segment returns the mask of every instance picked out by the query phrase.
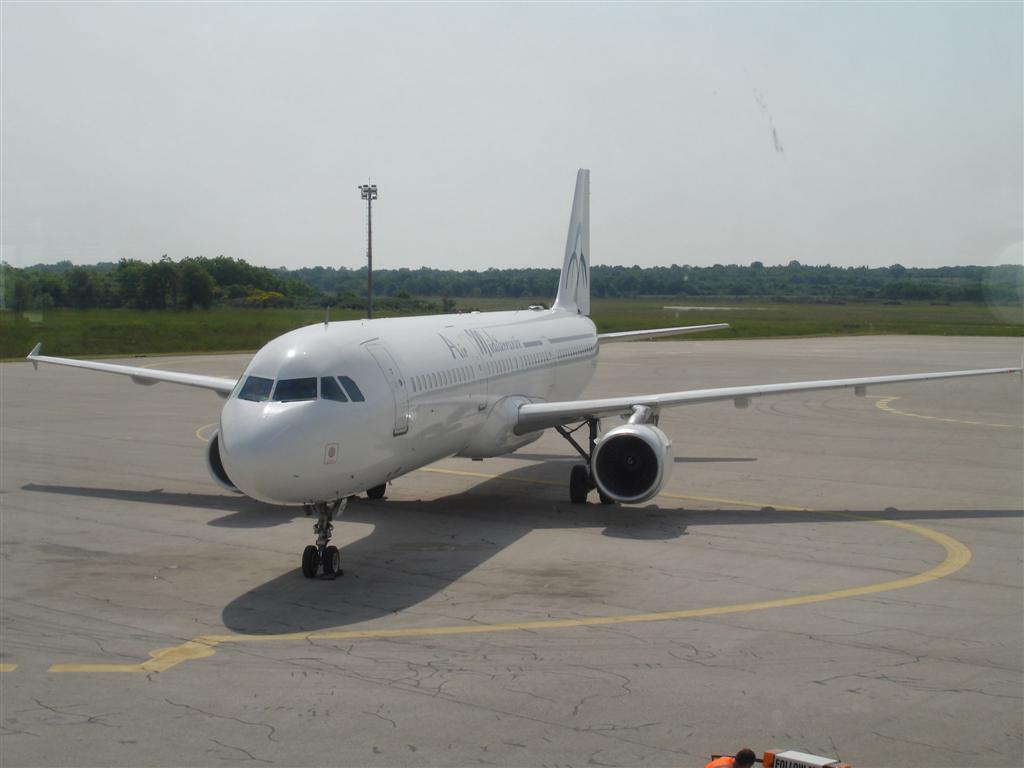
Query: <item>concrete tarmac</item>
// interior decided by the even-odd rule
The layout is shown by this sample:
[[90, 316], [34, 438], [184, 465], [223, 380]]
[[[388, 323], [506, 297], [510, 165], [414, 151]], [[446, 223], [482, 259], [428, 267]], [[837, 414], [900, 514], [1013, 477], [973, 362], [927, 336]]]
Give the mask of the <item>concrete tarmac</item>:
[[[2, 364], [0, 516], [0, 764], [6, 766], [344, 765], [348, 766], [601, 765], [702, 766], [713, 752], [790, 747], [841, 758], [857, 766], [1019, 766], [1023, 713], [1024, 419], [1020, 376], [876, 387], [861, 399], [846, 391], [758, 399], [743, 411], [726, 402], [664, 411], [661, 425], [676, 443], [674, 472], [662, 496], [636, 508], [567, 503], [572, 449], [554, 432], [514, 456], [482, 462], [452, 459], [396, 480], [382, 501], [354, 500], [335, 530], [346, 574], [335, 581], [303, 579], [298, 568], [301, 548], [313, 540], [312, 521], [295, 509], [269, 506], [221, 491], [206, 475], [204, 452], [222, 401], [212, 393], [164, 384], [141, 388], [123, 377], [23, 363]], [[1016, 365], [1021, 339], [902, 337], [854, 338], [617, 344], [605, 347], [589, 396], [850, 376]], [[248, 355], [132, 359], [129, 363], [237, 377]]]

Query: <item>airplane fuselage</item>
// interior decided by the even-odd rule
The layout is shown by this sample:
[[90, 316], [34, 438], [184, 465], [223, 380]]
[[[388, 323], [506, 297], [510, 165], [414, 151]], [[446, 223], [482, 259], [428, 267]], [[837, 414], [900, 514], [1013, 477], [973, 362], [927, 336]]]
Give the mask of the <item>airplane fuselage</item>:
[[559, 310], [536, 309], [511, 312], [477, 313], [325, 323], [298, 329], [271, 341], [255, 355], [222, 410], [218, 437], [224, 469], [236, 487], [248, 496], [271, 503], [300, 504], [354, 495], [450, 455], [481, 458], [506, 454], [540, 437], [540, 431], [519, 436], [513, 432], [520, 403], [577, 399], [590, 380], [597, 362], [598, 344], [595, 326], [587, 316]]

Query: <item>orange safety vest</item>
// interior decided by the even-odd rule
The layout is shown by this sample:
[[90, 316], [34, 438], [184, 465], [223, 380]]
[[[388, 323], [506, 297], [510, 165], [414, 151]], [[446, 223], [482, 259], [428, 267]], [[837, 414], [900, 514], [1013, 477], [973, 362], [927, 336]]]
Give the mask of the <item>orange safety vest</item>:
[[725, 756], [716, 759], [706, 764], [705, 768], [732, 768], [735, 763], [735, 758], [730, 756]]

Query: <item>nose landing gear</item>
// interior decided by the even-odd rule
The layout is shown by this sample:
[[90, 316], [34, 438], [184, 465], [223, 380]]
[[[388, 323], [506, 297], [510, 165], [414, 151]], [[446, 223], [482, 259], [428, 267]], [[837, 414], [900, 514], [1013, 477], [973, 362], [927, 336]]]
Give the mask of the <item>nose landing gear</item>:
[[307, 578], [314, 578], [322, 567], [324, 577], [333, 578], [344, 574], [340, 566], [340, 552], [336, 546], [328, 545], [333, 531], [332, 521], [336, 515], [341, 516], [347, 504], [347, 499], [339, 499], [332, 502], [319, 502], [305, 507], [308, 515], [315, 510], [319, 515], [313, 531], [317, 534], [316, 544], [306, 546], [302, 554], [301, 567], [303, 575]]

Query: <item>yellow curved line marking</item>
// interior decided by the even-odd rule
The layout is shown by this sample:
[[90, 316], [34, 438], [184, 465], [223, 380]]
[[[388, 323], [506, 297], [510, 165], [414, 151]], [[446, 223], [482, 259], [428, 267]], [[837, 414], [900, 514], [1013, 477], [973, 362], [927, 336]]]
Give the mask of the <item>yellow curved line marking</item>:
[[[264, 635], [212, 634], [197, 637], [180, 645], [151, 651], [150, 660], [137, 664], [56, 664], [49, 667], [49, 672], [162, 672], [184, 662], [213, 656], [218, 645], [231, 644], [301, 641], [375, 639], [489, 634], [513, 631], [532, 631], [665, 621], [714, 616], [804, 605], [846, 598], [858, 597], [917, 586], [952, 575], [967, 565], [973, 557], [968, 546], [950, 536], [919, 525], [841, 512], [823, 512], [805, 508], [771, 505], [777, 510], [820, 514], [885, 525], [921, 536], [941, 546], [946, 554], [942, 563], [921, 573], [880, 583], [807, 595], [713, 607], [646, 613], [481, 625], [465, 625], [396, 629], [334, 630]], [[769, 506], [750, 502], [661, 494], [674, 499], [695, 499], [753, 507]], [[502, 476], [452, 470], [428, 469], [438, 473], [492, 479]], [[548, 485], [554, 482], [513, 478], [508, 481]]]
[[12, 672], [16, 670], [18, 666], [17, 664], [9, 663], [2, 663], [0, 666], [0, 673]]
[[952, 423], [999, 428], [1021, 429], [1015, 425], [998, 423], [991, 423], [956, 419], [927, 415], [913, 413], [900, 410], [891, 407], [889, 403], [902, 398], [898, 397], [883, 397], [876, 400], [876, 407], [888, 413], [921, 419]]
[[204, 437], [203, 432], [207, 429], [211, 427], [216, 427], [218, 424], [218, 422], [212, 422], [201, 426], [195, 430], [194, 434], [196, 438], [205, 443], [209, 443], [211, 438]]

